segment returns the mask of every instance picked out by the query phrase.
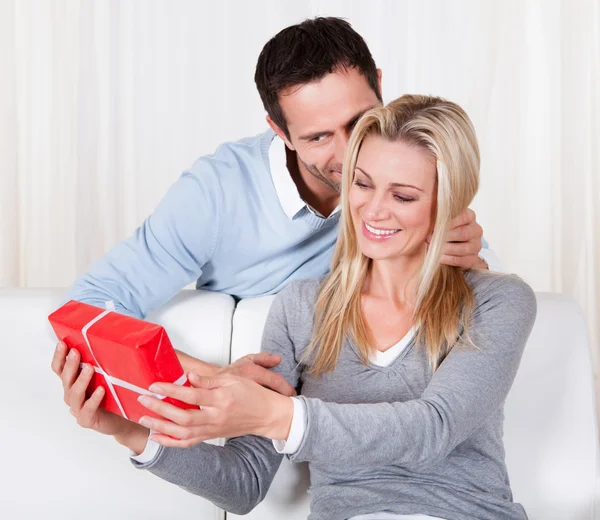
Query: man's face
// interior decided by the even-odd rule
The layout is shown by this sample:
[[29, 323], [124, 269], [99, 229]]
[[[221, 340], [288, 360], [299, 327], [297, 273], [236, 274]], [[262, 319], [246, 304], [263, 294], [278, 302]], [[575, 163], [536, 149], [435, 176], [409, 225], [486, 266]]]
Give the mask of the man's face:
[[320, 80], [306, 84], [289, 88], [280, 94], [279, 100], [288, 125], [289, 139], [284, 137], [287, 146], [297, 153], [301, 174], [303, 169], [310, 174], [325, 191], [340, 191], [343, 158], [353, 126], [362, 114], [371, 108], [380, 104], [376, 94], [369, 85], [366, 78], [356, 69], [343, 69], [327, 75]]

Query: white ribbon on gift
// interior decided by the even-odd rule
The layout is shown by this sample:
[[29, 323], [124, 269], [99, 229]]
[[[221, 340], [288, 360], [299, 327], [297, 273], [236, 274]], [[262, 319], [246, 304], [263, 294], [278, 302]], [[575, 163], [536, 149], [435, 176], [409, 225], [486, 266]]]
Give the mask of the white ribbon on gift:
[[[97, 359], [87, 336], [88, 329], [107, 315], [115, 310], [113, 301], [105, 302], [107, 310], [103, 312], [86, 324], [82, 329], [82, 334], [94, 361], [97, 366], [93, 367], [95, 372], [103, 376], [109, 389], [115, 400], [123, 417], [129, 419], [116, 393], [114, 386], [125, 388], [139, 394], [152, 396], [162, 400], [167, 397], [153, 393], [148, 390], [112, 376], [105, 371]], [[179, 378], [172, 383], [176, 385], [182, 385], [186, 383], [187, 379], [185, 373]]]

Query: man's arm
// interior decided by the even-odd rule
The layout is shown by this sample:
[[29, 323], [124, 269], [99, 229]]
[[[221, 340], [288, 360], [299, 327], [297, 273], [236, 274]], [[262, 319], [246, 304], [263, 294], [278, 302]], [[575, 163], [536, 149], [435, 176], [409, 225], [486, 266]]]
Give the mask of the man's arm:
[[219, 235], [221, 219], [220, 210], [221, 191], [210, 164], [199, 161], [193, 173], [187, 172], [172, 186], [151, 216], [147, 218], [131, 237], [121, 242], [94, 264], [90, 270], [75, 282], [67, 298], [103, 307], [106, 301], [112, 300], [118, 312], [143, 319], [151, 311], [167, 301], [188, 284], [200, 277], [204, 265], [212, 258]]

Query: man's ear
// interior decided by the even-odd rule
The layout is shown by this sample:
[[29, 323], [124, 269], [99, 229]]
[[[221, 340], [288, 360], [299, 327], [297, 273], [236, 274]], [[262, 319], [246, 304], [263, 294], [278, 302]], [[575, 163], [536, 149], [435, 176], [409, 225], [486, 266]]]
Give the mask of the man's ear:
[[377, 70], [377, 74], [379, 91], [381, 95], [383, 94], [382, 87], [382, 70], [378, 68]]
[[267, 115], [266, 120], [271, 129], [283, 140], [286, 145], [290, 150], [295, 151], [295, 149], [287, 137], [284, 131]]

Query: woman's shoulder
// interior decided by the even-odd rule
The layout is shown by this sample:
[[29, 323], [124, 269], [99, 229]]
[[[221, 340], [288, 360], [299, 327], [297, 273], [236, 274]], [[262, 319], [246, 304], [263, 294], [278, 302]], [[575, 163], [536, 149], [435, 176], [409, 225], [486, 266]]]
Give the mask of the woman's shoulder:
[[304, 309], [309, 311], [313, 310], [318, 292], [327, 275], [321, 277], [308, 279], [294, 280], [288, 283], [285, 288], [278, 293], [277, 297], [284, 306], [292, 305], [297, 309]]
[[465, 272], [466, 280], [472, 288], [475, 297], [476, 307], [499, 305], [508, 305], [513, 308], [517, 308], [533, 314], [535, 317], [536, 309], [536, 298], [533, 289], [522, 279], [518, 276], [513, 274], [507, 274], [490, 271], [483, 271], [475, 270]]

